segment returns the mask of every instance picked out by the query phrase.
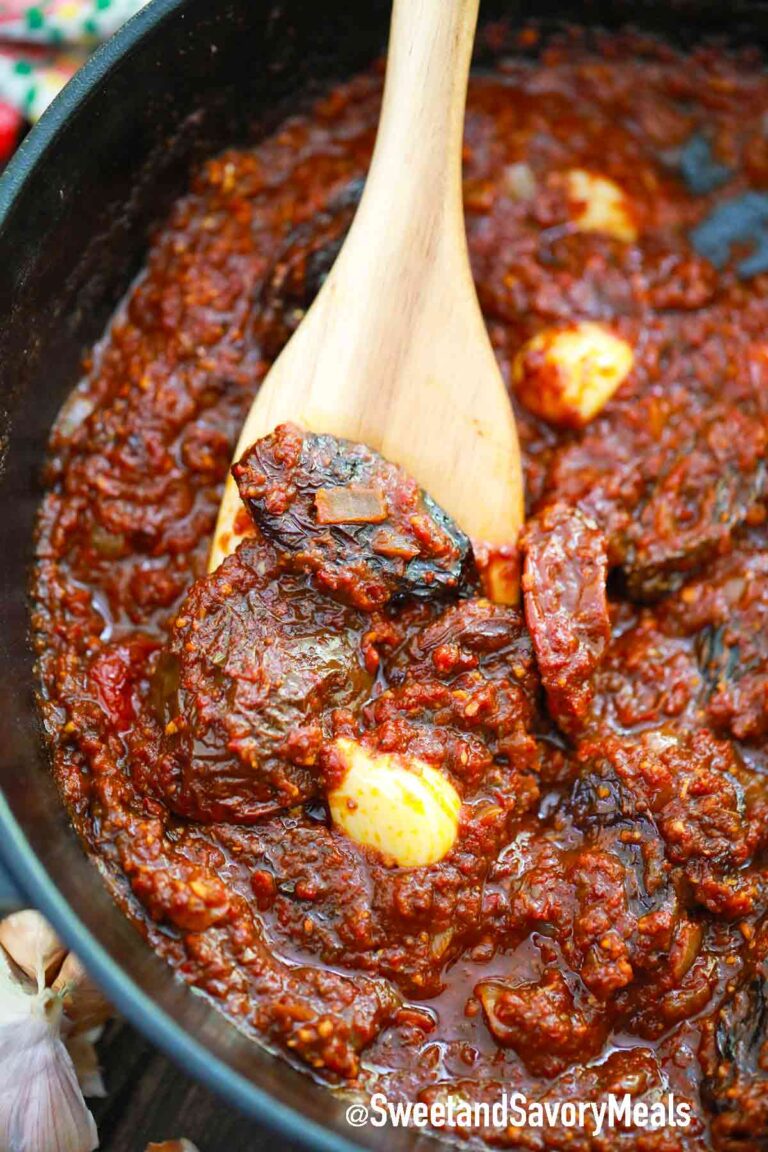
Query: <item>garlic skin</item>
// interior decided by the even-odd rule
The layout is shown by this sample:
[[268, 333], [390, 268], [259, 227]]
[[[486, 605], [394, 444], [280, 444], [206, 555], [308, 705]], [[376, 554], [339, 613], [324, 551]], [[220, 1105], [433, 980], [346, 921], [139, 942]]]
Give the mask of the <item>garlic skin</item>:
[[0, 1147], [6, 1152], [93, 1152], [99, 1146], [95, 1122], [83, 1099], [74, 1066], [60, 1035], [63, 1008], [59, 999], [50, 989], [42, 987], [30, 994], [16, 979], [4, 954], [0, 950]]
[[64, 1043], [72, 1061], [82, 1094], [87, 1097], [105, 1098], [107, 1094], [95, 1046], [104, 1029], [100, 1027], [73, 1035], [64, 1035]]
[[114, 1013], [110, 1005], [74, 953], [69, 952], [52, 986], [54, 992], [60, 996], [70, 1028], [69, 1034], [74, 1036], [102, 1026]]
[[0, 943], [13, 961], [30, 980], [37, 984], [42, 976], [42, 986], [54, 979], [68, 951], [46, 920], [32, 908], [10, 914], [0, 922]]

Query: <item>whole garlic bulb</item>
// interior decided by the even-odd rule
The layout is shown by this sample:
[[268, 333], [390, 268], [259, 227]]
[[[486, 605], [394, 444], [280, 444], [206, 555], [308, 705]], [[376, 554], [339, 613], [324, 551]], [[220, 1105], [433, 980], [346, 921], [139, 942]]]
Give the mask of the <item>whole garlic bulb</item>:
[[91, 1152], [98, 1147], [97, 1129], [82, 1094], [104, 1095], [94, 1043], [111, 1012], [108, 1005], [87, 976], [76, 958], [65, 949], [43, 918], [30, 910], [12, 915], [0, 923], [0, 1149], [16, 1152]]

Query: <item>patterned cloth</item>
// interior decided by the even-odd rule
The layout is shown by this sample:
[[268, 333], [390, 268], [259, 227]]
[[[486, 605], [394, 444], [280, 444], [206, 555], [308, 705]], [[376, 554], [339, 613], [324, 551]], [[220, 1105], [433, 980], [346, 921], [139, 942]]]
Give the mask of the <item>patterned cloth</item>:
[[149, 0], [36, 0], [0, 0], [0, 164], [6, 159], [15, 146], [26, 122], [34, 122], [99, 42], [109, 36], [126, 20], [137, 12]]

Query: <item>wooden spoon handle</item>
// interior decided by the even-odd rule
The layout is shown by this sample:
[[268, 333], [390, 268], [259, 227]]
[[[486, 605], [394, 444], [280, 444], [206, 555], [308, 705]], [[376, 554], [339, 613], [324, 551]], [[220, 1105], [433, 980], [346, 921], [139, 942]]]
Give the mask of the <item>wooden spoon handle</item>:
[[[480, 0], [395, 0], [382, 113], [372, 162], [361, 202], [339, 256], [307, 314], [273, 366], [245, 421], [237, 454], [289, 418], [307, 429], [366, 443], [406, 469], [474, 539], [496, 545], [513, 544], [523, 517], [522, 480], [514, 417], [478, 303], [468, 253], [462, 203], [462, 148], [465, 101]], [[230, 479], [222, 504], [211, 561], [212, 567], [237, 544], [238, 492]]]
[[[408, 218], [413, 226], [413, 212], [430, 215], [439, 220], [443, 213], [462, 213], [462, 141], [468, 79], [480, 0], [394, 0], [383, 105], [376, 143], [364, 197], [395, 222]], [[409, 174], [393, 183], [393, 173]]]

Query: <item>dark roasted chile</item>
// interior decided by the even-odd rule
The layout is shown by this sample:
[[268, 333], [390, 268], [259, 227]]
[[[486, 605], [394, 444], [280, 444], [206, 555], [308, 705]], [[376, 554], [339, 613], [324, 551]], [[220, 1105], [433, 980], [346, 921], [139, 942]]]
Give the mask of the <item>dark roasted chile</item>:
[[[768, 946], [768, 527], [765, 498], [768, 419], [768, 278], [758, 270], [768, 176], [768, 78], [757, 57], [708, 46], [686, 56], [637, 34], [515, 33], [493, 25], [498, 62], [471, 83], [464, 160], [469, 248], [484, 312], [505, 379], [522, 345], [544, 329], [603, 323], [632, 348], [633, 367], [601, 412], [582, 429], [555, 429], [515, 401], [528, 497], [519, 607], [483, 600], [470, 544], [411, 478], [367, 448], [285, 426], [248, 449], [235, 473], [256, 530], [213, 576], [205, 576], [207, 550], [236, 438], [258, 385], [318, 291], [347, 231], [370, 157], [381, 93], [381, 70], [352, 79], [251, 150], [228, 151], [204, 165], [153, 241], [145, 265], [53, 430], [39, 530], [33, 607], [43, 713], [57, 782], [79, 833], [127, 915], [174, 969], [239, 1025], [328, 1083], [386, 1091], [393, 1099], [494, 1101], [516, 1089], [541, 1102], [603, 1100], [609, 1092], [650, 1104], [672, 1092], [693, 1109], [690, 1128], [589, 1132], [562, 1127], [483, 1132], [492, 1144], [539, 1152], [763, 1152], [768, 1146], [767, 954]], [[444, 859], [425, 868], [401, 868], [348, 840], [329, 822], [326, 793], [343, 769], [337, 739], [424, 760], [447, 776], [463, 801], [457, 838]], [[612, 180], [627, 199], [636, 240], [579, 229], [565, 191], [573, 168]]]
[[362, 193], [362, 179], [351, 182], [325, 209], [292, 229], [280, 250], [260, 290], [253, 322], [266, 355], [275, 359], [305, 315], [325, 280], [344, 242]]
[[746, 952], [742, 970], [729, 986], [716, 1012], [708, 1019], [702, 1042], [702, 1062], [706, 1075], [702, 1085], [702, 1096], [712, 1115], [712, 1127], [717, 1147], [724, 1152], [764, 1152], [768, 1147], [768, 921], [763, 921]]
[[593, 675], [600, 664], [611, 634], [607, 593], [608, 562], [605, 538], [597, 526], [580, 511], [566, 504], [555, 504], [546, 508], [526, 526], [520, 544], [524, 559], [522, 582], [526, 622], [532, 638], [551, 716], [567, 734], [577, 735], [584, 725], [594, 691]]
[[[173, 811], [192, 819], [252, 822], [269, 813], [311, 800], [318, 792], [317, 756], [323, 741], [331, 736], [333, 708], [358, 708], [369, 696], [373, 680], [363, 653], [363, 636], [371, 630], [371, 619], [317, 594], [306, 576], [283, 571], [278, 559], [263, 542], [249, 539], [214, 574], [195, 583], [174, 620], [171, 641], [153, 679], [155, 710], [159, 723], [158, 757], [147, 785], [157, 791]], [[148, 730], [139, 733], [139, 740], [151, 739], [154, 717], [149, 715]]]
[[620, 788], [624, 809], [629, 798], [638, 813], [654, 820], [669, 869], [680, 867], [691, 888], [691, 899], [724, 916], [733, 918], [753, 912], [757, 892], [756, 878], [743, 869], [764, 842], [766, 809], [762, 787], [753, 790], [753, 779], [732, 742], [719, 740], [706, 730], [684, 735], [657, 728], [632, 739], [602, 734], [580, 742], [577, 757], [591, 769], [595, 766], [607, 776], [606, 789]]
[[[762, 352], [752, 351], [728, 379], [725, 388], [733, 387], [733, 399], [696, 397], [674, 386], [671, 395], [641, 397], [628, 423], [626, 441], [612, 453], [610, 449], [610, 417], [600, 417], [578, 442], [555, 452], [550, 480], [558, 497], [573, 500], [607, 532], [609, 560], [622, 571], [630, 598], [641, 601], [654, 600], [680, 587], [688, 575], [697, 571], [702, 564], [731, 549], [734, 532], [763, 517], [768, 441], [768, 399], [760, 382], [763, 368], [755, 372], [753, 365]], [[670, 357], [676, 371], [690, 372], [674, 352]]]
[[456, 595], [463, 590], [471, 562], [470, 541], [410, 476], [366, 446], [323, 435], [310, 434], [292, 425], [282, 425], [270, 436], [256, 442], [232, 468], [240, 494], [259, 531], [289, 558], [292, 565], [313, 574], [318, 588], [366, 611], [406, 596], [431, 600], [441, 594]]
[[762, 531], [746, 538], [737, 551], [717, 561], [705, 577], [690, 581], [681, 596], [668, 604], [663, 616], [667, 629], [675, 635], [693, 639], [695, 653], [702, 680], [702, 703], [706, 708], [708, 722], [714, 729], [739, 740], [756, 743], [768, 733], [768, 695], [765, 689], [765, 676], [768, 669], [768, 558]]

